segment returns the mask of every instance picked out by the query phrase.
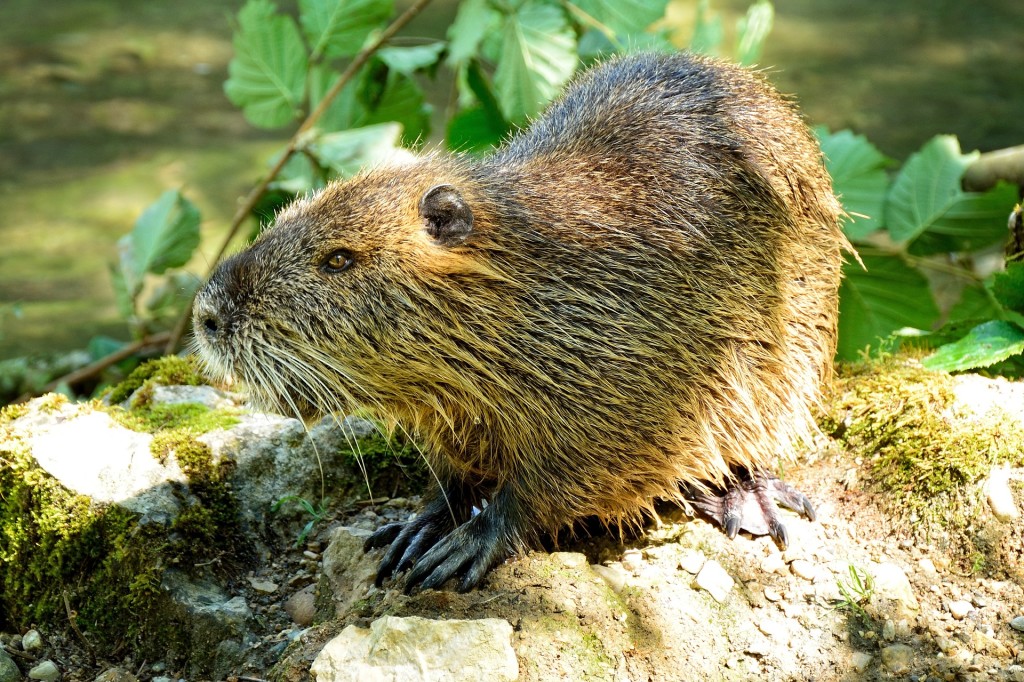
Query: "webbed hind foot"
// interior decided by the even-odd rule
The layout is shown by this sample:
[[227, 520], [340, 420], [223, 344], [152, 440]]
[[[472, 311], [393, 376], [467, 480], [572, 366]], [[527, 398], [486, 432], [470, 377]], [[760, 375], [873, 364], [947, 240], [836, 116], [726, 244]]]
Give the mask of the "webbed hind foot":
[[777, 511], [777, 505], [792, 510], [812, 521], [817, 518], [813, 506], [807, 497], [777, 477], [762, 474], [742, 475], [738, 480], [728, 484], [723, 495], [697, 494], [692, 502], [693, 506], [720, 525], [730, 538], [734, 538], [741, 529], [754, 535], [770, 535], [784, 550], [789, 544], [788, 533]]

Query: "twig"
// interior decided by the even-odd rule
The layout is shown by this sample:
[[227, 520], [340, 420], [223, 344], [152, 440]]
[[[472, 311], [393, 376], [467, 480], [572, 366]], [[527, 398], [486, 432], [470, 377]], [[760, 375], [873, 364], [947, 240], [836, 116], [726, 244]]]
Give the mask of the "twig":
[[91, 665], [96, 666], [97, 662], [96, 656], [91, 644], [85, 637], [77, 625], [76, 621], [77, 617], [77, 613], [71, 609], [69, 602], [68, 596], [65, 590], [62, 595], [68, 619], [70, 626], [76, 635], [81, 641], [89, 656]]
[[[373, 43], [356, 55], [334, 84], [300, 126], [289, 141], [275, 164], [259, 183], [252, 189], [234, 215], [227, 235], [211, 264], [207, 275], [207, 279], [224, 255], [230, 243], [235, 238], [245, 219], [290, 158], [297, 150], [304, 136], [318, 121], [339, 93], [368, 61], [371, 56], [429, 4], [432, 0], [418, 0], [388, 26]], [[178, 320], [171, 334], [165, 349], [166, 354], [173, 353], [177, 348], [186, 330], [191, 313], [192, 300]]]
[[[42, 387], [41, 394], [52, 391], [62, 384], [72, 385], [97, 375], [109, 367], [149, 346], [157, 346], [165, 343], [170, 337], [170, 332], [159, 332], [129, 344], [110, 354], [99, 359], [88, 365], [56, 379]], [[23, 402], [33, 397], [34, 393], [30, 392], [18, 397], [14, 402], [18, 403]]]

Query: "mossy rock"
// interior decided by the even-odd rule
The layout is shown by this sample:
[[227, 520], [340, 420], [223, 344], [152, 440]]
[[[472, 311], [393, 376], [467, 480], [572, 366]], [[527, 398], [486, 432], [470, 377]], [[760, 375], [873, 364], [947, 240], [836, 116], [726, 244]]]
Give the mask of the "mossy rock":
[[1024, 421], [996, 407], [977, 412], [960, 394], [968, 379], [988, 380], [978, 377], [959, 377], [924, 369], [915, 358], [899, 357], [878, 361], [841, 366], [830, 407], [821, 425], [861, 464], [865, 487], [874, 491], [900, 527], [912, 535], [928, 538], [938, 533], [962, 537], [985, 509], [981, 503], [981, 483], [997, 465], [1024, 466]]

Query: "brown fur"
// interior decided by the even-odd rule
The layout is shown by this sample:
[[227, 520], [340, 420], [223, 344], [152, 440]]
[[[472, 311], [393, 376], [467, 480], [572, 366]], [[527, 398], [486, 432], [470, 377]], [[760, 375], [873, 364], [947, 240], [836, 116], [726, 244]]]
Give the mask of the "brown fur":
[[[505, 487], [527, 506], [526, 532], [553, 530], [584, 516], [632, 520], [656, 498], [679, 498], [680, 483], [720, 485], [737, 469], [770, 470], [815, 428], [811, 414], [834, 355], [841, 250], [847, 245], [838, 225], [840, 211], [815, 142], [793, 108], [755, 73], [692, 56], [630, 56], [585, 73], [539, 121], [485, 160], [428, 155], [410, 164], [377, 167], [290, 206], [250, 249], [224, 264], [197, 301], [197, 330], [213, 309], [231, 333], [225, 341], [198, 340], [201, 351], [214, 373], [236, 375], [264, 405], [308, 416], [364, 408], [421, 436], [429, 462], [441, 481], [460, 481], [484, 499]], [[417, 206], [423, 194], [440, 183], [454, 186], [473, 213], [473, 231], [462, 244], [445, 244], [429, 236]], [[326, 254], [343, 247], [353, 253], [353, 266], [344, 272], [326, 274], [319, 266]]]

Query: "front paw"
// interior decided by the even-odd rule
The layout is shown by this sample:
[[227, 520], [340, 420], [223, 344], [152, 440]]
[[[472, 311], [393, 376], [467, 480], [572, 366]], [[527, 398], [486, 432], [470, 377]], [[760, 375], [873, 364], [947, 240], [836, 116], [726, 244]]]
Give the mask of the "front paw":
[[375, 583], [379, 588], [386, 579], [405, 570], [411, 566], [442, 538], [451, 533], [456, 524], [451, 511], [445, 501], [434, 501], [427, 504], [419, 515], [411, 521], [387, 524], [376, 531], [364, 542], [364, 553], [376, 548], [389, 547], [379, 565]]
[[465, 592], [478, 586], [492, 566], [509, 556], [512, 550], [510, 539], [505, 531], [505, 525], [491, 506], [454, 530], [417, 560], [407, 578], [405, 590], [408, 594], [418, 585], [425, 589], [438, 589], [453, 577], [462, 576], [457, 589], [461, 592]]

